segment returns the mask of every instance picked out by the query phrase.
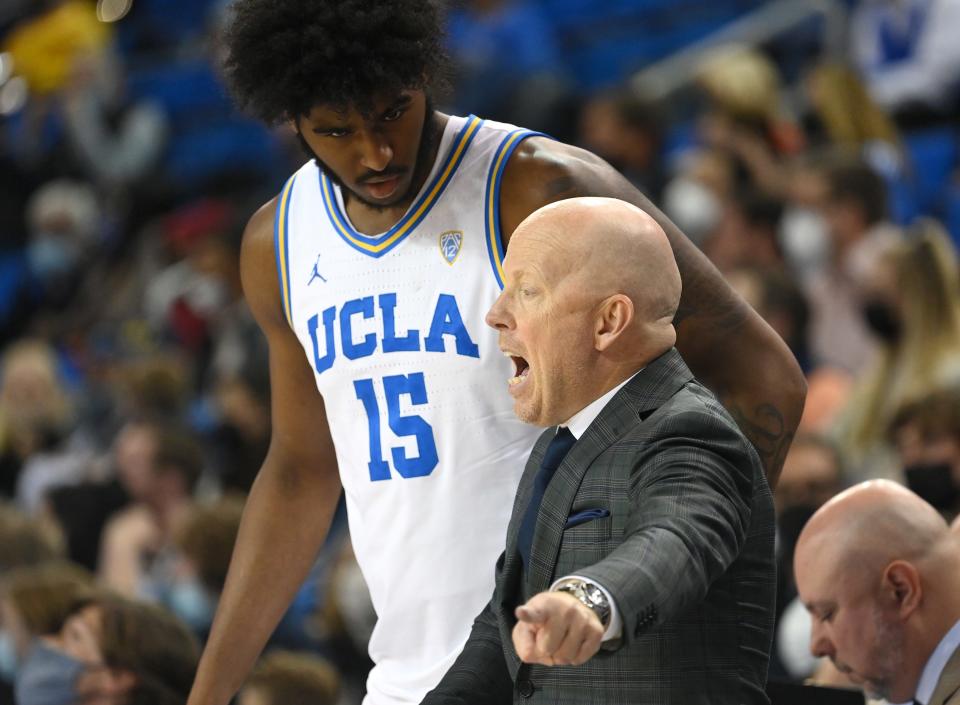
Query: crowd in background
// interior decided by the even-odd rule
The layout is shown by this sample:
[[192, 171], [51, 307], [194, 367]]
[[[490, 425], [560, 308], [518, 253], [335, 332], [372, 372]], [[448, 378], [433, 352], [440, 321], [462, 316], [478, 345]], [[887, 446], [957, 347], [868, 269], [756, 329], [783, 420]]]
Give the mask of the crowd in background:
[[[11, 702], [14, 676], [28, 658], [55, 658], [35, 644], [58, 644], [99, 691], [119, 694], [110, 702], [183, 703], [224, 580], [244, 501], [270, 441], [267, 348], [242, 298], [237, 265], [240, 236], [246, 220], [306, 158], [289, 129], [269, 130], [234, 110], [221, 80], [219, 35], [230, 2], [217, 0], [8, 0], [0, 10], [0, 704]], [[775, 494], [778, 512], [779, 620], [770, 678], [843, 682], [809, 654], [809, 615], [795, 600], [791, 559], [798, 532], [816, 508], [850, 483], [878, 476], [903, 482], [952, 520], [960, 510], [960, 179], [960, 43], [951, 35], [960, 22], [960, 0], [845, 1], [846, 54], [829, 53], [814, 21], [756, 45], [725, 45], [706, 55], [679, 89], [662, 99], [631, 79], [635, 72], [769, 2], [741, 0], [707, 2], [648, 0], [466, 0], [448, 9], [451, 90], [437, 99], [441, 109], [522, 124], [595, 151], [659, 204], [790, 346], [808, 376], [808, 405]], [[351, 552], [342, 509], [320, 556], [238, 701], [242, 704], [355, 702], [363, 692], [373, 614]]]

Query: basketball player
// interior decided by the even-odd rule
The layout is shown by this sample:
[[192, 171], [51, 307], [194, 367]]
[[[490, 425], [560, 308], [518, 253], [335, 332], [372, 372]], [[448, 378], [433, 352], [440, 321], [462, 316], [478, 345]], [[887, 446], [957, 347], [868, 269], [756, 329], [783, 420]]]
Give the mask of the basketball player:
[[269, 123], [290, 123], [313, 158], [292, 176], [279, 195], [253, 216], [245, 233], [241, 263], [246, 298], [269, 340], [273, 430], [272, 445], [249, 498], [225, 590], [189, 704], [224, 705], [236, 691], [311, 565], [326, 532], [342, 487], [346, 497], [352, 541], [379, 619], [369, 646], [375, 666], [368, 679], [367, 705], [418, 702], [451, 665], [493, 588], [492, 566], [500, 552], [520, 475], [537, 431], [516, 421], [501, 382], [537, 378], [527, 361], [503, 357], [483, 317], [502, 287], [501, 263], [512, 231], [529, 214], [546, 203], [577, 195], [621, 197], [654, 214], [670, 236], [684, 281], [678, 346], [691, 367], [726, 403], [759, 450], [774, 481], [802, 407], [803, 379], [787, 349], [672, 224], [608, 165], [592, 154], [509, 125], [441, 114], [431, 107], [430, 95], [443, 68], [439, 10], [428, 0], [237, 0], [227, 38], [227, 71], [240, 103]]

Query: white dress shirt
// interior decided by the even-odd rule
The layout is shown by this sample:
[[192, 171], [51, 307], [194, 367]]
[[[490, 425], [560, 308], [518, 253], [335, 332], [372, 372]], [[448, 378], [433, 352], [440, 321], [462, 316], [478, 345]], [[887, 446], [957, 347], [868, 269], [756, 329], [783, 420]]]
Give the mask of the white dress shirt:
[[[575, 414], [566, 423], [559, 425], [567, 427], [575, 439], [579, 440], [603, 409], [618, 391], [630, 381], [636, 375], [633, 375]], [[575, 575], [569, 575], [558, 579], [549, 589], [556, 590], [557, 584], [566, 579], [575, 578], [595, 584], [602, 591], [610, 606], [610, 619], [602, 640], [604, 642], [620, 638], [622, 634], [622, 619], [617, 608], [616, 603], [606, 588], [598, 584], [595, 580]]]

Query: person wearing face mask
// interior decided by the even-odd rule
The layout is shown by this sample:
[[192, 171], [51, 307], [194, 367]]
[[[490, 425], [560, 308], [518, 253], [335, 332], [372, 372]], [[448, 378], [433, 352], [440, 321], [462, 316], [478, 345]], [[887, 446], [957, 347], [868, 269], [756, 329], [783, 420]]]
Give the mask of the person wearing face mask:
[[199, 651], [197, 642], [181, 622], [161, 608], [116, 597], [99, 597], [77, 602], [58, 634], [34, 641], [17, 675], [16, 696], [18, 705], [71, 705], [82, 702], [86, 705], [180, 705], [184, 702], [195, 671]]
[[887, 431], [897, 412], [904, 404], [960, 381], [960, 277], [956, 253], [942, 227], [933, 220], [921, 220], [909, 228], [903, 240], [884, 252], [875, 263], [863, 292], [863, 319], [877, 342], [878, 353], [872, 367], [858, 382], [836, 425], [837, 438], [844, 448], [851, 471], [864, 479], [868, 477], [900, 478], [900, 465], [887, 438]]
[[[12, 687], [19, 674], [35, 640], [41, 636], [55, 633], [60, 630], [74, 603], [89, 596], [93, 591], [93, 576], [78, 566], [60, 561], [53, 561], [35, 565], [24, 565], [5, 572], [0, 587], [0, 681]], [[6, 700], [0, 688], [0, 704], [13, 703], [12, 694]]]
[[840, 153], [826, 157], [819, 166], [823, 180], [818, 211], [828, 234], [829, 254], [826, 262], [806, 280], [806, 290], [811, 306], [810, 344], [815, 361], [822, 366], [842, 370], [852, 375], [859, 375], [868, 364], [876, 348], [876, 344], [861, 316], [859, 290], [881, 253], [897, 241], [899, 233], [889, 221], [887, 189], [881, 176], [861, 158]]
[[950, 521], [960, 515], [960, 387], [951, 387], [933, 393], [901, 408], [891, 424], [889, 435], [903, 468], [907, 486], [932, 505]]
[[162, 601], [200, 637], [205, 637], [212, 622], [217, 603], [225, 582], [230, 559], [239, 529], [245, 499], [243, 495], [229, 495], [212, 504], [192, 506], [173, 537], [177, 564], [175, 576], [162, 596]]

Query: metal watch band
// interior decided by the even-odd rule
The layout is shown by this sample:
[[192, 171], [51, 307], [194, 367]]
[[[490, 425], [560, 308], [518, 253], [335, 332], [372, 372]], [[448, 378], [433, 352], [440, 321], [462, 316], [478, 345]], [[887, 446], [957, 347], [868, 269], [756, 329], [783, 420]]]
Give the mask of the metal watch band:
[[610, 605], [602, 590], [595, 584], [588, 581], [576, 578], [570, 578], [560, 582], [553, 590], [566, 592], [572, 595], [596, 614], [605, 629], [609, 624], [611, 615]]

